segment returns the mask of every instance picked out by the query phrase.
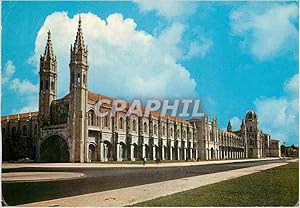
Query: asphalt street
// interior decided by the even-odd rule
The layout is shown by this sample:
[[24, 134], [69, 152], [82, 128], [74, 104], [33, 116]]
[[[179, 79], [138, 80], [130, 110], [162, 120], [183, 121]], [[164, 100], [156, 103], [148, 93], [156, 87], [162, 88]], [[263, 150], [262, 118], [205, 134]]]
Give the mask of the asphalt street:
[[86, 177], [77, 179], [42, 182], [16, 182], [2, 183], [2, 193], [4, 198], [8, 205], [16, 205], [39, 201], [84, 194], [133, 186], [157, 182], [181, 178], [213, 173], [224, 171], [237, 169], [278, 162], [282, 162], [282, 160], [275, 160], [270, 161], [260, 161], [242, 162], [227, 164], [198, 165], [178, 167], [162, 167], [158, 168], [152, 167], [145, 168], [139, 165], [135, 168], [86, 168], [29, 168], [7, 169], [3, 169], [2, 172], [41, 172], [45, 171], [62, 172], [78, 172], [86, 174]]

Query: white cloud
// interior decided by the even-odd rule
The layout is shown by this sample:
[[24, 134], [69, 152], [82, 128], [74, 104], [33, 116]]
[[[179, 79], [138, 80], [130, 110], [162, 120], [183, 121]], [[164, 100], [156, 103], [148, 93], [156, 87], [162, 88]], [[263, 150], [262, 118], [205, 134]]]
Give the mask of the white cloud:
[[285, 4], [277, 4], [267, 7], [265, 5], [263, 9], [259, 4], [250, 3], [245, 6], [243, 6], [233, 11], [230, 16], [232, 33], [235, 35], [242, 37], [241, 46], [249, 51], [256, 57], [261, 60], [273, 57], [283, 52], [292, 51], [294, 54], [297, 49], [298, 41], [298, 33], [297, 26], [295, 23], [298, 18], [298, 9], [297, 4], [293, 3]]
[[10, 88], [17, 92], [20, 95], [37, 94], [39, 89], [37, 85], [35, 85], [29, 81], [27, 80], [20, 80], [16, 78], [16, 79], [11, 80], [10, 84]]
[[[89, 54], [89, 75], [88, 79], [89, 83], [89, 89], [101, 93], [111, 96], [117, 96], [129, 98], [136, 97], [164, 97], [195, 96], [195, 91], [196, 83], [186, 68], [177, 62], [182, 53], [178, 46], [184, 29], [183, 24], [175, 23], [168, 28], [156, 37], [141, 30], [137, 30], [137, 26], [133, 19], [124, 19], [121, 14], [110, 14], [105, 21], [93, 14], [89, 13], [81, 14], [83, 31], [85, 42], [88, 46]], [[78, 25], [79, 14], [70, 19], [66, 12], [55, 12], [47, 17], [36, 37], [34, 54], [30, 59], [31, 63], [35, 63], [38, 70], [39, 62], [39, 56], [43, 53], [46, 41], [47, 32], [50, 28], [54, 51], [58, 60], [58, 85], [59, 95], [62, 96], [68, 92], [69, 80], [69, 72], [70, 44], [75, 42], [74, 41]]]
[[173, 18], [190, 15], [196, 12], [196, 8], [197, 8], [195, 4], [190, 2], [171, 1], [169, 0], [135, 0], [135, 1], [138, 5], [142, 13], [143, 12], [148, 12], [153, 11], [157, 12], [158, 15], [168, 18]]
[[230, 120], [232, 127], [233, 131], [240, 130], [240, 127], [242, 122], [239, 118], [235, 116], [236, 117], [232, 117]]
[[5, 64], [4, 70], [2, 72], [2, 76], [1, 74], [2, 80], [2, 84], [6, 83], [9, 79], [10, 80], [13, 75], [15, 71], [15, 67], [12, 61], [10, 60], [8, 60]]
[[287, 96], [281, 97], [262, 98], [256, 99], [255, 104], [259, 117], [259, 121], [262, 128], [267, 133], [269, 133], [274, 137], [283, 141], [287, 141], [290, 143], [298, 143], [299, 135], [299, 100], [298, 93], [295, 93], [295, 89], [299, 87], [299, 83], [294, 80], [299, 80], [299, 75], [297, 74], [285, 83], [285, 88], [287, 92]]
[[38, 85], [33, 84], [33, 83], [28, 80], [21, 80], [17, 78], [15, 78], [15, 67], [13, 61], [9, 60], [8, 60], [5, 65], [4, 71], [2, 75], [2, 87], [6, 87], [9, 89], [13, 90], [17, 98], [21, 97], [19, 98], [23, 99], [19, 102], [24, 104], [24, 106], [20, 109], [17, 110], [15, 109], [12, 110], [12, 113], [17, 113], [33, 111], [37, 111], [38, 105]]
[[206, 55], [213, 45], [213, 43], [211, 39], [204, 38], [200, 38], [200, 41], [194, 41], [190, 43], [188, 50], [189, 51], [185, 54], [184, 59], [190, 59], [196, 56], [198, 56], [202, 57], [206, 56]]
[[299, 74], [295, 74], [297, 75], [294, 75], [291, 79], [286, 82], [284, 88], [286, 89], [284, 90], [291, 93], [295, 93], [297, 96], [299, 92]]

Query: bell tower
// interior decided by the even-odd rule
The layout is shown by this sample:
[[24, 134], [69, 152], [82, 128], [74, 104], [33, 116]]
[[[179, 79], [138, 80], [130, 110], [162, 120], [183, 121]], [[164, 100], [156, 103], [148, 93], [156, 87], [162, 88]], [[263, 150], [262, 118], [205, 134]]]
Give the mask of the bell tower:
[[79, 17], [79, 21], [78, 28], [74, 45], [70, 49], [71, 54], [69, 67], [70, 67], [70, 117], [70, 121], [71, 137], [73, 141], [73, 147], [72, 152], [73, 158], [71, 158], [71, 161], [76, 162], [84, 162], [87, 160], [86, 155], [87, 122], [87, 110], [88, 88], [87, 82], [88, 66], [88, 59], [87, 61], [88, 52], [87, 48], [84, 43], [83, 35], [81, 25], [81, 17]]
[[261, 157], [260, 152], [260, 145], [261, 147], [260, 136], [258, 126], [258, 118], [256, 114], [253, 110], [251, 110], [247, 112], [245, 119], [245, 124], [244, 122], [245, 128], [247, 141], [248, 151], [248, 156], [251, 158], [259, 158]]
[[40, 57], [40, 79], [39, 102], [39, 117], [42, 125], [48, 125], [50, 121], [50, 106], [52, 101], [56, 99], [57, 89], [57, 64], [56, 57], [53, 52], [52, 44], [51, 39], [51, 34], [49, 30], [48, 32], [48, 36], [46, 45], [44, 53], [44, 55]]

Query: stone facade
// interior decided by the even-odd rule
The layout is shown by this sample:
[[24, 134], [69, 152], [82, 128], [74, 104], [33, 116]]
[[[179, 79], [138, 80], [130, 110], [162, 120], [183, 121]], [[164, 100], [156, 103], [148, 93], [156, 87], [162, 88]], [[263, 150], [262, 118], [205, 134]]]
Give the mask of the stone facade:
[[[107, 161], [140, 160], [145, 157], [149, 160], [208, 160], [250, 158], [258, 158], [270, 156], [280, 157], [280, 146], [279, 141], [271, 139], [270, 135], [265, 134], [258, 128], [258, 119], [254, 111], [249, 111], [242, 123], [239, 131], [233, 132], [229, 121], [226, 131], [218, 129], [217, 117], [210, 121], [207, 115], [187, 120], [171, 116], [163, 116], [157, 112], [152, 112], [147, 116], [140, 116], [132, 113], [129, 117], [125, 116], [127, 110], [103, 117], [96, 116], [97, 101], [104, 98], [113, 102], [112, 98], [88, 91], [88, 51], [84, 42], [80, 19], [75, 41], [70, 50], [70, 92], [61, 99], [56, 99], [57, 91], [57, 63], [52, 47], [50, 30], [44, 54], [40, 59], [40, 78], [39, 111], [1, 117], [3, 153], [3, 160], [15, 160], [28, 157], [37, 161], [60, 162], [78, 162]], [[100, 106], [100, 112], [110, 112], [112, 105], [108, 104]]]

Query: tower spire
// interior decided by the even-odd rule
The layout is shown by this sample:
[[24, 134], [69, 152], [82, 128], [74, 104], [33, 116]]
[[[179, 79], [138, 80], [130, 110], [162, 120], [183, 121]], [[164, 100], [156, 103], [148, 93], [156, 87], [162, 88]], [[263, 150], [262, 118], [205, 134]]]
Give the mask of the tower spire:
[[227, 127], [227, 131], [230, 132], [232, 132], [232, 126], [230, 120], [229, 121]]
[[79, 15], [78, 29], [77, 32], [75, 41], [74, 46], [75, 51], [78, 51], [86, 48], [85, 47], [83, 36], [81, 25], [81, 16]]
[[46, 45], [44, 53], [44, 57], [45, 59], [49, 58], [50, 59], [55, 59], [55, 57], [53, 51], [52, 43], [51, 38], [51, 33], [49, 29], [48, 34], [48, 36]]

